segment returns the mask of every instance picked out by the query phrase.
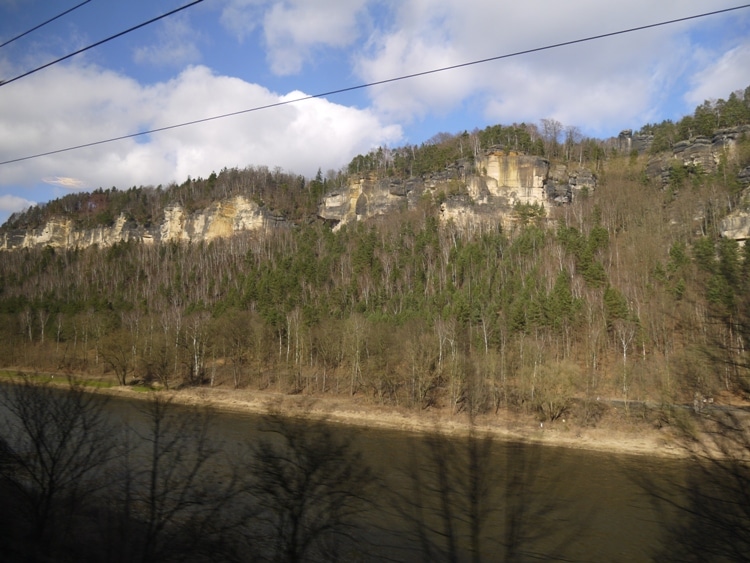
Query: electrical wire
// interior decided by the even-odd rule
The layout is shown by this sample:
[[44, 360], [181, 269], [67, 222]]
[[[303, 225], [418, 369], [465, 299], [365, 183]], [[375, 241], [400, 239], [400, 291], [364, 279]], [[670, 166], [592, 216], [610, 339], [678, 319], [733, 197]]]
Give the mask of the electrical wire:
[[50, 23], [75, 10], [90, 2], [92, 0], [85, 0], [85, 1], [53, 17], [18, 35], [0, 44], [0, 48], [4, 47], [9, 44], [33, 32]]
[[750, 8], [750, 4], [645, 25], [588, 37], [515, 52], [439, 68], [343, 88], [264, 105], [242, 110], [171, 125], [97, 141], [91, 142], [4, 161], [0, 161], [0, 166], [109, 143], [222, 119], [297, 103], [309, 100], [330, 96], [429, 75], [519, 56], [592, 41], [697, 19], [743, 9]]
[[0, 86], [4, 86], [16, 81], [82, 53], [139, 29], [198, 4], [205, 0], [195, 0], [190, 3], [128, 29], [64, 56], [12, 78], [4, 81], [0, 80]]

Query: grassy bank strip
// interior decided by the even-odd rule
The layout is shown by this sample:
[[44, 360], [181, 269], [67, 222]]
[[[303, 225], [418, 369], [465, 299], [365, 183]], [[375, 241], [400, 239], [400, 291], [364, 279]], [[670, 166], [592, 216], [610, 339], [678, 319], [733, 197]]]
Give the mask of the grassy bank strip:
[[[12, 381], [16, 379], [23, 378], [33, 383], [49, 383], [61, 386], [66, 385], [71, 381], [78, 385], [85, 388], [100, 389], [115, 389], [121, 387], [110, 381], [63, 374], [50, 372], [45, 372], [18, 370], [0, 370], [0, 379]], [[148, 392], [154, 390], [149, 387], [141, 385], [133, 385], [126, 388], [136, 392]]]

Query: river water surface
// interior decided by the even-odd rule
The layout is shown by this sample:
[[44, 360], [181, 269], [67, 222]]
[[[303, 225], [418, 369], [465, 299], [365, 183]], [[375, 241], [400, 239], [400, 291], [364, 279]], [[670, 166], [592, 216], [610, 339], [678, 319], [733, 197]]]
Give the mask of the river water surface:
[[[424, 536], [442, 546], [446, 545], [445, 524], [450, 523], [457, 539], [456, 550], [461, 560], [471, 560], [468, 536], [472, 514], [480, 525], [477, 534], [482, 561], [539, 560], [609, 562], [653, 561], [666, 546], [666, 525], [682, 515], [657, 507], [644, 484], [656, 485], [660, 491], [676, 491], [688, 462], [682, 461], [554, 447], [464, 438], [437, 438], [433, 435], [331, 424], [332, 433], [351, 439], [378, 480], [373, 506], [363, 516], [361, 541], [363, 560], [429, 561], [435, 558], [425, 557]], [[264, 418], [259, 415], [217, 410], [211, 422], [210, 440], [233, 460], [247, 454], [249, 445], [268, 435], [262, 431]], [[131, 429], [131, 436], [148, 436], [147, 401], [112, 396], [106, 407], [116, 425]], [[215, 459], [213, 472], [218, 476], [229, 467], [221, 467], [223, 457]], [[296, 419], [293, 428], [302, 433], [310, 423]], [[188, 409], [175, 403], [173, 409]]]
[[[643, 481], [677, 482], [686, 462], [665, 459], [493, 441], [488, 453], [481, 457], [479, 471], [463, 461], [467, 439], [446, 439], [437, 446], [425, 435], [399, 431], [333, 426], [334, 430], [352, 436], [365, 461], [383, 483], [378, 505], [366, 516], [367, 540], [375, 560], [381, 551], [397, 560], [420, 560], [417, 533], [414, 522], [395, 509], [393, 505], [408, 506], [416, 488], [429, 489], [438, 470], [448, 470], [450, 487], [457, 489], [473, 475], [481, 474], [490, 483], [478, 501], [488, 512], [482, 521], [482, 561], [505, 560], [510, 552], [496, 546], [510, 542], [520, 554], [518, 560], [611, 561], [631, 562], [652, 560], [663, 547], [665, 521], [680, 516], [656, 508], [643, 486]], [[227, 453], [238, 452], [260, 437], [261, 415], [218, 411], [212, 424], [212, 437]], [[117, 420], [136, 429], [145, 423], [142, 401], [113, 397], [109, 407]], [[452, 521], [464, 520], [471, 508], [461, 501], [448, 507]], [[426, 516], [435, 523], [444, 521], [442, 513]], [[435, 468], [435, 459], [446, 461], [445, 467]], [[299, 431], [304, 432], [305, 422], [299, 421]], [[440, 502], [425, 500], [432, 508]], [[508, 534], [509, 525], [516, 531]]]

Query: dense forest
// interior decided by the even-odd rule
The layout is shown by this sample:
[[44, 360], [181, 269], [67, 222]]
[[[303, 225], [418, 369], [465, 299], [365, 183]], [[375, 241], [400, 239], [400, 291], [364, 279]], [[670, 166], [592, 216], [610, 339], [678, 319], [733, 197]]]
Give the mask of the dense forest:
[[[55, 214], [74, 217], [81, 227], [111, 223], [122, 212], [143, 226], [160, 220], [170, 201], [196, 210], [221, 197], [244, 194], [289, 220], [293, 228], [248, 233], [206, 244], [153, 246], [124, 242], [108, 248], [23, 250], [3, 253], [0, 268], [0, 367], [112, 375], [123, 385], [141, 381], [171, 388], [187, 385], [225, 385], [294, 393], [363, 395], [379, 403], [424, 409], [438, 406], [454, 412], [492, 412], [502, 408], [521, 409], [551, 420], [599, 396], [671, 402], [746, 390], [748, 379], [745, 345], [750, 288], [750, 248], [719, 236], [719, 220], [744, 203], [735, 174], [750, 163], [750, 139], [740, 138], [735, 158], [718, 174], [674, 175], [668, 187], [644, 177], [648, 155], [619, 154], [611, 143], [582, 138], [577, 129], [544, 119], [540, 126], [494, 126], [478, 132], [440, 135], [419, 147], [382, 148], [354, 158], [345, 172], [320, 173], [312, 180], [268, 168], [232, 169], [164, 188], [146, 187], [73, 194], [12, 216], [3, 229], [33, 228]], [[546, 156], [552, 162], [572, 162], [598, 169], [598, 187], [569, 205], [551, 208], [549, 216], [532, 216], [512, 230], [497, 228], [472, 231], [438, 223], [438, 202], [425, 197], [416, 208], [335, 230], [314, 216], [323, 194], [346, 181], [347, 173], [371, 173], [409, 177], [437, 170], [494, 145]], [[750, 123], [750, 90], [701, 107], [678, 123], [644, 127], [656, 137], [673, 126], [670, 142], [728, 125]], [[711, 129], [691, 129], [706, 113], [716, 118]], [[585, 407], [582, 417], [595, 416]]]

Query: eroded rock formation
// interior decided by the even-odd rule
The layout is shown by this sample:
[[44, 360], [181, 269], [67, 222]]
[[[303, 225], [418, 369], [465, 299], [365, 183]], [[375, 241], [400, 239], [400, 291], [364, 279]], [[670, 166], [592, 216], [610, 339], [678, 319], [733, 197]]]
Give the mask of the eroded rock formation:
[[[421, 198], [426, 197], [440, 203], [440, 219], [467, 228], [478, 228], [484, 225], [510, 227], [518, 220], [518, 206], [533, 206], [535, 215], [546, 214], [551, 206], [570, 202], [581, 189], [594, 189], [597, 180], [591, 171], [559, 165], [552, 170], [547, 159], [495, 148], [484, 153], [473, 163], [466, 160], [455, 163], [438, 172], [412, 179], [380, 178], [375, 175], [354, 176], [344, 188], [325, 194], [318, 215], [336, 226], [417, 207]], [[0, 250], [50, 246], [56, 248], [108, 247], [120, 242], [136, 241], [148, 244], [163, 242], [207, 242], [241, 232], [254, 231], [286, 224], [283, 218], [276, 217], [243, 196], [235, 196], [191, 213], [177, 203], [165, 207], [162, 221], [149, 227], [137, 224], [121, 214], [111, 225], [87, 229], [80, 228], [71, 218], [54, 218], [38, 229], [7, 231], [0, 235]]]
[[744, 135], [750, 135], [750, 126], [746, 125], [719, 131], [712, 137], [699, 136], [676, 143], [670, 152], [658, 154], [650, 158], [646, 171], [648, 178], [659, 178], [662, 184], [666, 185], [670, 182], [675, 166], [681, 166], [693, 171], [699, 170], [706, 173], [715, 173], [722, 161], [730, 161], [736, 156], [737, 142]]
[[654, 136], [650, 134], [644, 135], [638, 134], [634, 134], [632, 130], [628, 129], [623, 131], [618, 135], [617, 144], [618, 150], [627, 154], [635, 150], [638, 154], [644, 154], [648, 152], [653, 144]]
[[596, 184], [596, 177], [586, 169], [569, 169], [564, 165], [557, 166], [551, 171], [549, 162], [544, 158], [493, 148], [481, 155], [474, 164], [462, 161], [448, 167], [443, 171], [407, 180], [378, 178], [373, 175], [353, 177], [346, 187], [327, 194], [319, 210], [319, 217], [338, 225], [414, 207], [421, 197], [429, 196], [440, 202], [441, 220], [452, 221], [458, 225], [468, 227], [490, 224], [512, 225], [515, 221], [514, 210], [517, 205], [534, 205], [548, 210], [551, 205], [570, 202], [581, 189], [593, 189]]
[[0, 250], [46, 246], [57, 248], [84, 248], [95, 244], [104, 247], [133, 240], [148, 244], [156, 242], [209, 242], [217, 238], [230, 236], [238, 232], [259, 230], [279, 224], [279, 220], [260, 208], [257, 204], [241, 196], [215, 203], [203, 210], [189, 214], [178, 204], [165, 208], [163, 222], [148, 229], [128, 221], [123, 215], [119, 216], [111, 226], [104, 226], [91, 229], [77, 229], [73, 220], [60, 218], [48, 221], [42, 228], [25, 231], [14, 231], [3, 233], [0, 239]]
[[744, 190], [741, 197], [739, 206], [731, 212], [721, 221], [720, 226], [721, 235], [726, 238], [734, 239], [744, 244], [750, 237], [750, 166], [741, 171], [740, 177], [742, 178], [745, 171], [745, 185], [747, 186]]

